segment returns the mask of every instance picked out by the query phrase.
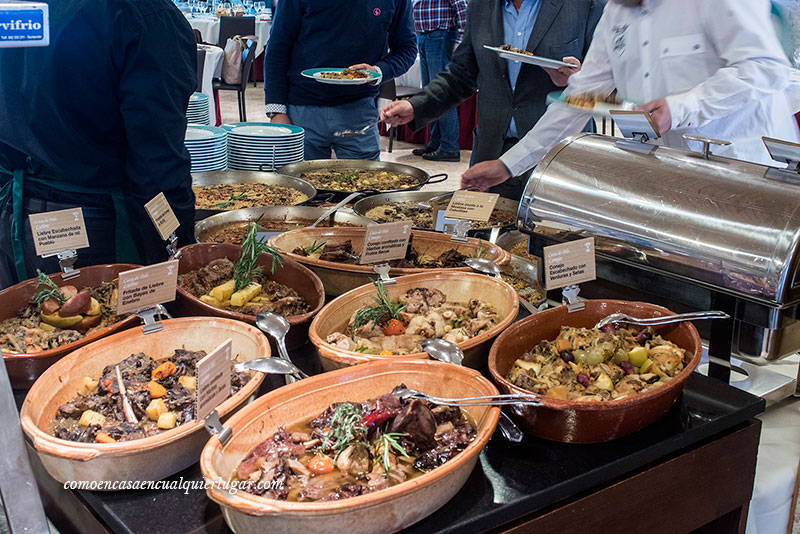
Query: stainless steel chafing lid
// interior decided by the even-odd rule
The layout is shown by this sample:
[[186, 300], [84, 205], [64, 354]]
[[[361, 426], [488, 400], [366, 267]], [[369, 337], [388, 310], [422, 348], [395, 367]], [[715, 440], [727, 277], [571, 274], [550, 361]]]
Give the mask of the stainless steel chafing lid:
[[705, 159], [701, 153], [655, 146], [646, 154], [618, 147], [615, 138], [591, 134], [583, 134], [565, 140], [548, 153], [534, 171], [526, 187], [518, 213], [518, 228], [531, 232], [539, 221], [554, 221], [580, 229], [580, 234], [597, 237], [597, 251], [676, 275], [689, 277], [755, 299], [787, 305], [800, 297], [800, 277], [796, 277], [800, 231], [800, 185], [790, 181], [797, 176], [788, 171], [715, 156]]

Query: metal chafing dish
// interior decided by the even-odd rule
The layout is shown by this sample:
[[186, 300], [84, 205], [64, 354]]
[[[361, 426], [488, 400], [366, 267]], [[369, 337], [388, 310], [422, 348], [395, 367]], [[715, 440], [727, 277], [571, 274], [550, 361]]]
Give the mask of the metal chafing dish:
[[[593, 134], [583, 134], [566, 139], [549, 152], [533, 172], [520, 203], [517, 227], [532, 236], [528, 249], [541, 257], [543, 246], [584, 237], [595, 237], [598, 283], [587, 284], [581, 295], [612, 297], [625, 290], [642, 300], [675, 303], [677, 308], [721, 309], [730, 313], [734, 320], [715, 322], [707, 332], [712, 365], [733, 355], [756, 360], [775, 360], [800, 350], [800, 264], [800, 177], [796, 169], [781, 169], [715, 156], [706, 149], [704, 153], [654, 146]], [[775, 158], [793, 164], [791, 145], [782, 144], [791, 156]], [[727, 379], [729, 369], [709, 373]], [[561, 224], [561, 229], [547, 228], [548, 223]]]

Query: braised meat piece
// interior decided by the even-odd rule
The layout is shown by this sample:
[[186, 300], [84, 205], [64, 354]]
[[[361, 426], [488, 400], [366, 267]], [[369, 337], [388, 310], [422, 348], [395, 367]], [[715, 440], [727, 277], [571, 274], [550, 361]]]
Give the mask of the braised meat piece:
[[227, 258], [220, 258], [215, 260], [198, 270], [180, 276], [180, 286], [195, 296], [207, 294], [213, 288], [233, 278], [234, 265], [232, 261]]
[[443, 266], [441, 267], [451, 268], [464, 267], [464, 261], [468, 257], [462, 254], [455, 249], [449, 249], [441, 254], [436, 260]]
[[394, 420], [391, 426], [391, 432], [398, 433], [405, 433], [418, 449], [422, 450], [431, 448], [435, 444], [434, 440], [436, 429], [436, 422], [435, 417], [428, 407], [420, 400], [414, 398]]
[[406, 312], [414, 314], [426, 314], [430, 308], [442, 305], [446, 300], [446, 296], [439, 289], [421, 288], [415, 288], [408, 291], [400, 297], [400, 301], [406, 305]]
[[319, 259], [321, 260], [347, 264], [357, 264], [359, 260], [359, 257], [353, 248], [351, 241], [349, 240], [338, 244], [325, 244]]

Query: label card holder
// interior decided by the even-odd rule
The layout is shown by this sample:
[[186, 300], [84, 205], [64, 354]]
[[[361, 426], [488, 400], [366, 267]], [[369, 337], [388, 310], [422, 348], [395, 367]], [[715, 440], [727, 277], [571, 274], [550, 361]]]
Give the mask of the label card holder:
[[596, 270], [594, 238], [587, 238], [549, 246], [543, 248], [544, 278], [546, 290], [556, 289], [596, 280]]
[[363, 248], [359, 264], [377, 264], [405, 257], [411, 233], [411, 223], [407, 220], [388, 223], [367, 225], [366, 229]]
[[467, 220], [484, 222], [488, 221], [499, 198], [499, 194], [493, 193], [487, 193], [472, 191], [460, 190], [455, 191], [447, 207], [444, 216], [451, 219], [467, 219]]
[[181, 255], [177, 251], [177, 236], [176, 232], [180, 224], [164, 194], [161, 192], [148, 202], [144, 206], [152, 222], [156, 228], [161, 238], [169, 243], [167, 245], [167, 250], [171, 258], [177, 258]]
[[57, 255], [62, 273], [62, 280], [68, 280], [78, 276], [80, 272], [72, 267], [77, 260], [77, 249], [89, 247], [88, 235], [86, 231], [82, 208], [77, 207], [64, 210], [60, 210], [29, 215], [29, 221], [33, 238], [36, 254], [44, 258]]
[[175, 300], [179, 262], [176, 258], [168, 261], [119, 273], [117, 315], [135, 312]]
[[33, 237], [36, 254], [42, 257], [52, 256], [70, 250], [75, 250], [90, 247], [83, 217], [82, 207], [68, 209], [28, 215]]
[[231, 361], [232, 339], [228, 338], [221, 344], [196, 363], [196, 420], [205, 420], [221, 404], [231, 395]]

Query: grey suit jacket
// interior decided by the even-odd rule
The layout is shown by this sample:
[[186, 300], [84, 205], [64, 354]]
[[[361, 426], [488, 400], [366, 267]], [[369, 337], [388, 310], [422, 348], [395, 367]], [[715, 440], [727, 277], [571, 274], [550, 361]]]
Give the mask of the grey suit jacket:
[[[503, 140], [513, 115], [520, 137], [528, 132], [546, 111], [546, 94], [563, 89], [554, 85], [546, 72], [538, 66], [522, 64], [514, 92], [510, 86], [506, 60], [484, 47], [504, 45], [502, 11], [505, 0], [470, 0], [465, 34], [448, 67], [428, 84], [421, 93], [408, 99], [414, 108], [415, 120], [409, 125], [416, 131], [455, 107], [478, 91], [476, 143], [473, 148], [473, 157], [475, 162], [499, 158], [502, 153]], [[572, 55], [583, 61], [596, 25], [602, 13], [606, 0], [543, 0], [526, 49], [538, 56], [556, 59]]]

